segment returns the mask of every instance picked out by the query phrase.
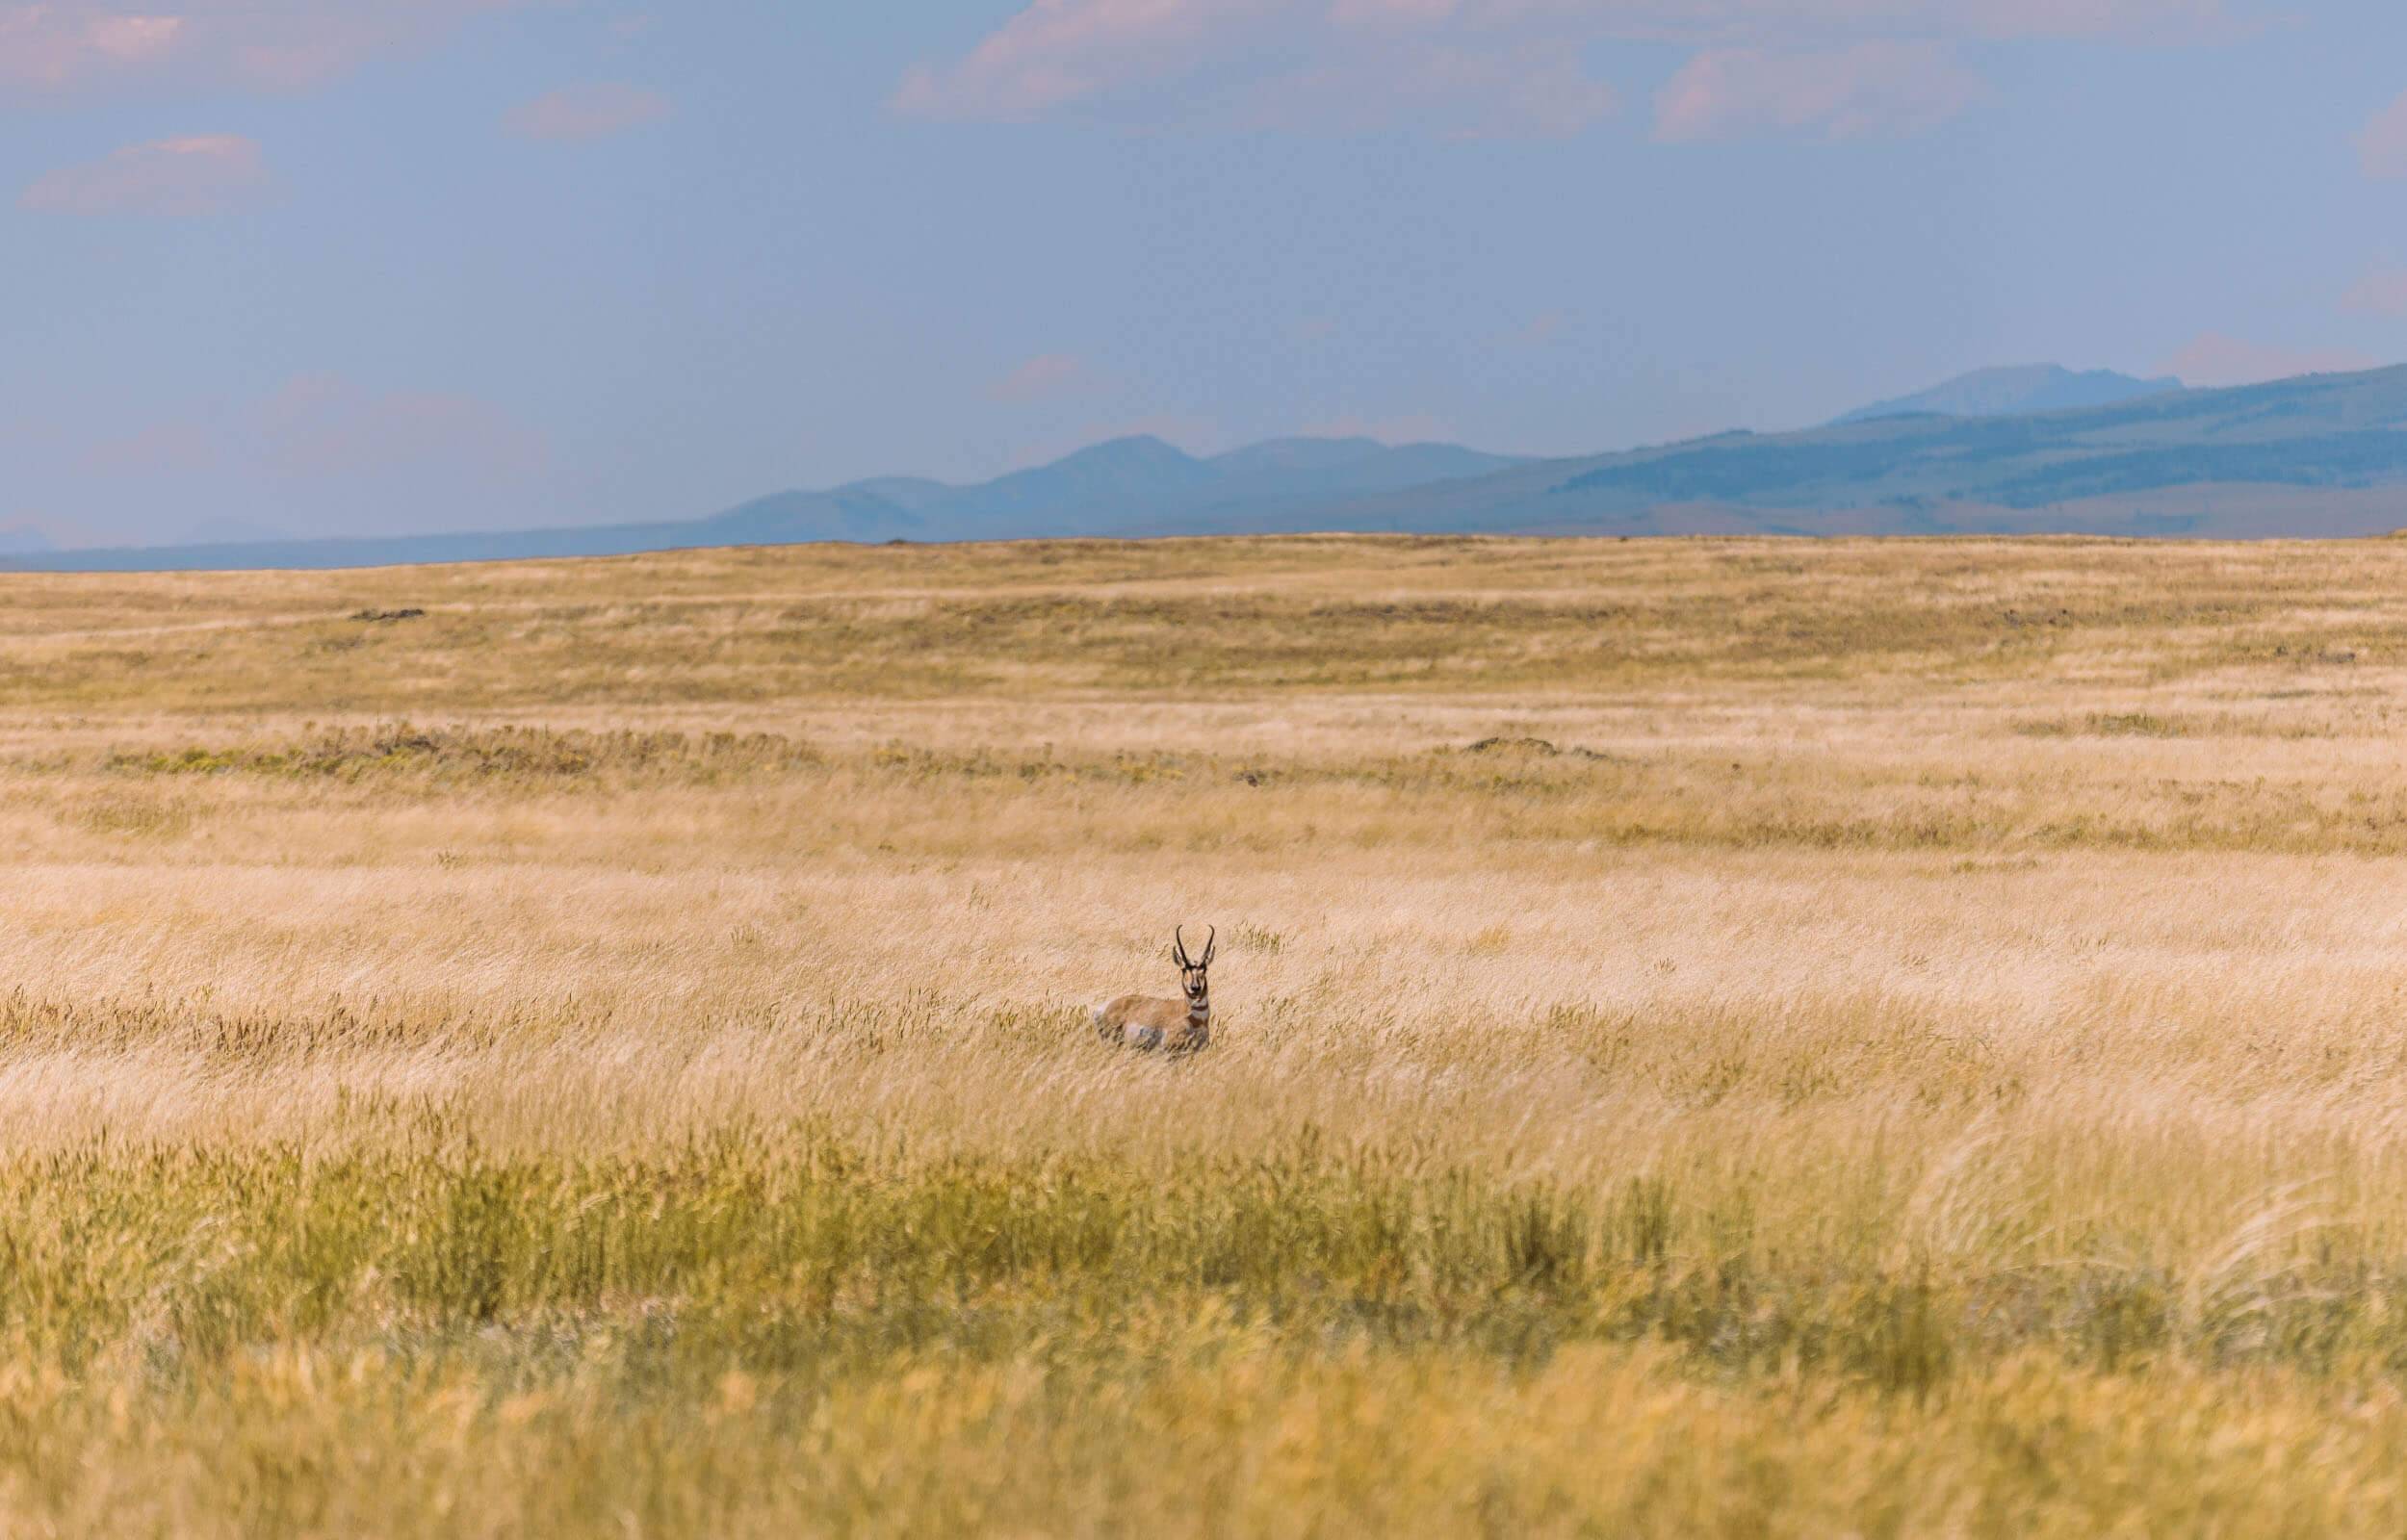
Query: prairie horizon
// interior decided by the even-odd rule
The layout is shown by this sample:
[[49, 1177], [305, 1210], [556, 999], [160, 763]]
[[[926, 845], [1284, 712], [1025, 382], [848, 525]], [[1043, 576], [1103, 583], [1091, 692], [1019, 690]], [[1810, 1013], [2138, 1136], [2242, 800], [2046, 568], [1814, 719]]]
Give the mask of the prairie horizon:
[[0, 531], [0, 571], [333, 570], [482, 560], [553, 559], [785, 544], [981, 543], [996, 540], [1337, 533], [1497, 536], [1809, 536], [2058, 535], [2119, 538], [2351, 538], [2395, 531], [2407, 475], [2407, 367], [2319, 373], [2222, 390], [2047, 367], [1978, 371], [1924, 393], [1850, 411], [1823, 426], [1774, 434], [1725, 431], [1631, 449], [1550, 457], [1491, 453], [1445, 443], [1386, 444], [1369, 436], [1281, 438], [1199, 456], [1148, 433], [1117, 438], [984, 482], [959, 486], [914, 475], [877, 476], [826, 489], [775, 491], [712, 515], [621, 525], [472, 530], [393, 537], [261, 537], [243, 542], [61, 551]]

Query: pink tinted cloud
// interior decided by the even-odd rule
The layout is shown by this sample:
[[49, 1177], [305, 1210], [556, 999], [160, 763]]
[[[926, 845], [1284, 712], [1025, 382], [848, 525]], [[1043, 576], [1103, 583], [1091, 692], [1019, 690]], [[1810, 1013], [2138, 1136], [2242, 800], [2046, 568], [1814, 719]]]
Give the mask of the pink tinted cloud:
[[0, 0], [0, 84], [63, 89], [122, 76], [133, 69], [169, 66], [209, 79], [273, 88], [317, 85], [377, 54], [432, 44], [477, 15], [561, 3], [565, 0], [149, 0], [147, 7], [116, 0]]
[[919, 64], [908, 71], [893, 100], [897, 109], [910, 115], [941, 118], [1022, 120], [1097, 96], [1114, 88], [1180, 72], [1244, 37], [1255, 26], [1301, 9], [1294, 0], [1035, 0], [951, 65]]
[[2342, 298], [2343, 309], [2407, 319], [2407, 269], [2389, 267], [2368, 271]]
[[0, 6], [0, 82], [61, 89], [91, 74], [149, 64], [168, 57], [185, 32], [185, 22], [176, 15], [106, 13], [84, 8], [49, 4]]
[[1013, 403], [1023, 403], [1065, 394], [1081, 386], [1089, 373], [1082, 359], [1072, 355], [1055, 353], [1040, 355], [1028, 359], [990, 388], [988, 394], [994, 399]]
[[221, 461], [217, 436], [196, 423], [175, 422], [160, 424], [91, 446], [81, 457], [82, 468], [90, 474], [142, 476], [189, 476], [214, 471]]
[[335, 375], [298, 377], [286, 385], [261, 409], [259, 433], [267, 462], [282, 474], [298, 479], [348, 482], [366, 478], [431, 475], [484, 485], [526, 482], [545, 471], [551, 458], [550, 441], [489, 403], [465, 395], [419, 392], [372, 393]]
[[1458, 36], [1447, 28], [1363, 28], [1359, 17], [1333, 15], [1317, 0], [1037, 0], [950, 64], [921, 64], [907, 72], [892, 102], [899, 113], [937, 119], [1020, 121], [1071, 112], [1140, 121], [1173, 111], [1184, 119], [1253, 127], [1371, 129], [1399, 122], [1462, 135], [1576, 132], [1611, 111], [1612, 92], [1585, 75], [1577, 57], [1522, 29], [1483, 37]]
[[528, 103], [508, 114], [507, 126], [515, 133], [531, 139], [575, 141], [604, 138], [664, 119], [674, 111], [669, 97], [656, 90], [621, 83], [598, 83], [562, 88]]
[[2194, 387], [2237, 386], [2313, 373], [2354, 372], [2377, 367], [2378, 360], [2355, 350], [2342, 348], [2304, 349], [2261, 345], [2220, 333], [2209, 332], [2197, 337], [2160, 366], [2160, 372], [2170, 374]]
[[2227, 39], [2247, 30], [2225, 0], [1332, 0], [1330, 14], [1339, 22], [1353, 26], [1454, 25], [1491, 30], [1517, 25], [1550, 24], [1598, 38], [1681, 42], [1698, 45], [1751, 46], [1872, 36], [1966, 40], [2061, 38], [2179, 42]]
[[2374, 116], [2360, 132], [2357, 141], [2361, 167], [2368, 176], [2379, 179], [2395, 179], [2407, 176], [2407, 94], [2402, 94]]
[[80, 216], [141, 215], [172, 218], [195, 218], [229, 213], [258, 201], [272, 186], [259, 145], [240, 136], [193, 136], [124, 147], [99, 160], [52, 171], [28, 188], [19, 201], [29, 211]]
[[1511, 346], [1531, 348], [1543, 348], [1558, 341], [1575, 318], [1568, 310], [1556, 309], [1540, 313], [1522, 325], [1508, 332], [1502, 340]]
[[191, 48], [201, 64], [254, 85], [286, 90], [313, 86], [344, 73], [376, 55], [418, 49], [434, 44], [475, 17], [549, 5], [553, 0], [182, 0], [191, 22]]
[[1960, 63], [1950, 45], [1934, 42], [1868, 41], [1826, 50], [1789, 54], [1746, 50], [1709, 50], [1693, 57], [1657, 94], [1654, 136], [1665, 143], [1732, 139], [1766, 133], [1803, 134], [1833, 141], [1915, 134], [1943, 123], [1987, 97], [1989, 87]]

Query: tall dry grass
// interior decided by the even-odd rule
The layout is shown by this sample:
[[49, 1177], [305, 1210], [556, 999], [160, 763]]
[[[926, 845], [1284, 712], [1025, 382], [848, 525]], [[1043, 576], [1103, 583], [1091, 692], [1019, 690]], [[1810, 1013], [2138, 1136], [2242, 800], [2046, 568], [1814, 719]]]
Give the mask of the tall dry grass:
[[[0, 1517], [28, 1533], [1797, 1533], [2395, 1532], [2407, 1419], [2407, 771], [2394, 750], [2407, 665], [2407, 546], [1323, 540], [738, 552], [402, 573], [0, 580]], [[1178, 1066], [1100, 1051], [1083, 1005], [1167, 978], [1172, 923], [1221, 926], [1213, 1052]]]

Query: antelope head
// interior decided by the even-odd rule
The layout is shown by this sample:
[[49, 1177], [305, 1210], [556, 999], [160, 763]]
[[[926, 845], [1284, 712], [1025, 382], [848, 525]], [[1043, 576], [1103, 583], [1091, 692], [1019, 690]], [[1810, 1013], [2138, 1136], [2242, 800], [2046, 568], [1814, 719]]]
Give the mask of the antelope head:
[[1216, 926], [1209, 930], [1206, 944], [1200, 958], [1192, 958], [1183, 946], [1182, 927], [1174, 930], [1174, 959], [1180, 970], [1183, 992], [1191, 1011], [1199, 1011], [1206, 1007], [1208, 1000], [1207, 971], [1216, 949]]

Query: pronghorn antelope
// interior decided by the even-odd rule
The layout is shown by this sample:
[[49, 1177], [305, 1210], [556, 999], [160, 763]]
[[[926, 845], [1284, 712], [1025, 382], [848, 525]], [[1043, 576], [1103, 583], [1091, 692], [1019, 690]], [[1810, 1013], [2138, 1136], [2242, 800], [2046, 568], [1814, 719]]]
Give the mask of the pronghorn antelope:
[[1100, 1040], [1141, 1051], [1161, 1051], [1178, 1056], [1202, 1050], [1209, 1043], [1211, 1020], [1207, 974], [1216, 947], [1216, 927], [1210, 931], [1201, 959], [1191, 958], [1183, 946], [1182, 928], [1175, 930], [1173, 958], [1181, 972], [1182, 1000], [1128, 994], [1093, 1008], [1092, 1018]]

